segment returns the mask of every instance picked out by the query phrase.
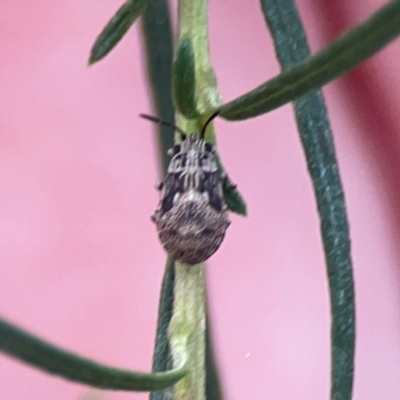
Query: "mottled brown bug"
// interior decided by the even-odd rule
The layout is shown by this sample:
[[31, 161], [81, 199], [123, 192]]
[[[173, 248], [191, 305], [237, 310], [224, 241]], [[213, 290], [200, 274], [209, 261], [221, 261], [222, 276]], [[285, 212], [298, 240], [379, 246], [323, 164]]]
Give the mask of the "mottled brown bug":
[[164, 181], [157, 186], [161, 193], [160, 203], [151, 218], [156, 224], [161, 243], [169, 254], [176, 260], [189, 264], [196, 264], [207, 260], [219, 247], [225, 235], [225, 231], [230, 224], [227, 207], [223, 197], [223, 187], [225, 179], [220, 173], [216, 159], [215, 149], [212, 144], [205, 142], [205, 134], [207, 126], [219, 113], [214, 113], [205, 123], [200, 133], [194, 132], [188, 135], [180, 128], [149, 115], [140, 114], [141, 117], [165, 126], [169, 126], [181, 135], [181, 143], [176, 145], [169, 152], [172, 158]]

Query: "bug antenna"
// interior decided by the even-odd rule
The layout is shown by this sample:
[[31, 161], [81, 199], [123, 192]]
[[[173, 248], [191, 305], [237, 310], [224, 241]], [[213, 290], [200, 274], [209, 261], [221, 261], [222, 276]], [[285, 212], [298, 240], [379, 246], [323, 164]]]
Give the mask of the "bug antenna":
[[200, 135], [202, 139], [204, 139], [207, 126], [212, 122], [212, 120], [216, 118], [220, 113], [220, 111], [216, 111], [207, 119], [203, 126], [201, 130], [201, 134]]
[[182, 129], [171, 123], [167, 122], [164, 121], [156, 117], [150, 115], [144, 114], [139, 114], [140, 117], [146, 119], [150, 121], [158, 124], [164, 126], [168, 127], [179, 133], [181, 136], [181, 140], [185, 140], [187, 135], [186, 134]]

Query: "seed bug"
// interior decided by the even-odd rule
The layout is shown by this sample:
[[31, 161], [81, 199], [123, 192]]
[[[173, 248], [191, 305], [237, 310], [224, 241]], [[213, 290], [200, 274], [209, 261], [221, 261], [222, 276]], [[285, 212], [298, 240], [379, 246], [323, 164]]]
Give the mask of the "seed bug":
[[218, 111], [209, 117], [199, 132], [186, 133], [181, 128], [152, 116], [140, 113], [140, 117], [171, 128], [179, 133], [181, 142], [169, 150], [168, 154], [172, 156], [165, 179], [157, 187], [161, 192], [161, 198], [158, 206], [151, 218], [156, 225], [160, 241], [167, 252], [176, 260], [189, 264], [198, 264], [208, 259], [220, 246], [230, 222], [228, 218], [228, 210], [223, 197], [223, 187], [225, 178], [218, 169], [215, 147], [205, 141], [206, 126], [218, 115]]

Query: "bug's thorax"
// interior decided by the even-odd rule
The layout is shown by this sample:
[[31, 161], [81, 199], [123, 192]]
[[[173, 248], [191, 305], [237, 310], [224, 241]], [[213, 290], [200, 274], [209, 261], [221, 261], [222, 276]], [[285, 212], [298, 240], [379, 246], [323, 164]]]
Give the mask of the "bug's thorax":
[[180, 181], [182, 182], [181, 191], [185, 191], [195, 189], [199, 189], [202, 175], [208, 173], [217, 172], [217, 167], [213, 147], [199, 138], [197, 134], [192, 134], [180, 144], [175, 146], [174, 150], [174, 154], [169, 166], [168, 171], [169, 174], [175, 174]]

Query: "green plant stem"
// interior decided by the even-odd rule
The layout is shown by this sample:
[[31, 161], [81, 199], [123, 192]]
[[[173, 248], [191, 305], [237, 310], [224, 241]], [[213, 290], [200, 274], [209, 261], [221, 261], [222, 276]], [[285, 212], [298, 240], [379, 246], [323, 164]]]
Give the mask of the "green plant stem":
[[193, 48], [195, 59], [196, 93], [197, 101], [197, 108], [201, 114], [210, 114], [210, 110], [218, 108], [221, 102], [216, 83], [216, 79], [210, 63], [207, 26], [207, 0], [179, 0], [178, 4], [179, 24], [179, 40], [188, 37], [191, 41]]
[[[174, 386], [174, 400], [205, 400], [206, 390], [205, 362], [206, 358], [205, 331], [206, 318], [205, 314], [204, 275], [204, 264], [189, 266], [175, 261], [174, 310], [169, 329], [170, 346], [175, 365], [180, 363], [181, 353], [189, 352], [189, 375]], [[195, 63], [195, 86], [196, 108], [203, 116], [198, 120], [188, 120], [177, 114], [177, 124], [187, 132], [199, 131], [208, 110], [220, 106], [220, 100], [213, 71], [211, 67], [209, 56], [207, 26], [207, 0], [179, 0], [178, 5], [179, 34], [178, 41], [191, 41]], [[213, 130], [209, 129], [207, 133], [207, 140], [214, 143], [215, 139]], [[214, 368], [210, 373], [216, 379]], [[179, 141], [179, 137], [177, 134], [174, 140]], [[175, 88], [176, 92], [182, 88]]]
[[[277, 76], [238, 98], [225, 104], [220, 108], [222, 117], [229, 120], [240, 120], [258, 116], [281, 106], [305, 94], [311, 90], [316, 89], [348, 71], [358, 64], [378, 51], [397, 36], [400, 32], [400, 0], [395, 0], [387, 3], [365, 21], [346, 32], [317, 53], [304, 59], [300, 60]], [[280, 43], [283, 39], [276, 38]]]
[[[173, 58], [172, 45], [172, 39], [170, 17], [166, 0], [152, 0], [143, 15], [141, 27], [143, 35], [144, 53], [146, 68], [152, 101], [156, 116], [168, 122], [174, 123], [174, 108], [172, 102], [172, 62]], [[161, 175], [165, 175], [170, 159], [167, 154], [167, 150], [173, 147], [174, 138], [173, 131], [169, 128], [158, 125], [158, 153], [159, 155]]]
[[[171, 91], [172, 44], [169, 13], [165, 0], [153, 0], [143, 16], [142, 30], [144, 38], [145, 57], [152, 96], [156, 115], [165, 120], [173, 122], [174, 118]], [[153, 371], [164, 371], [172, 366], [167, 335], [167, 328], [171, 318], [173, 305], [174, 263], [172, 259], [168, 258], [162, 284], [158, 314], [158, 321], [155, 348], [153, 360]], [[159, 156], [162, 161], [163, 171], [162, 175], [165, 175], [169, 161], [166, 151], [173, 146], [173, 132], [167, 128], [161, 128], [159, 132]], [[212, 349], [208, 349], [207, 356], [207, 390], [211, 393], [220, 393], [219, 382], [212, 354]], [[155, 391], [150, 394], [150, 400], [162, 400], [171, 398], [170, 392], [171, 388]], [[211, 397], [210, 400], [216, 399], [216, 397]], [[181, 127], [186, 129], [187, 125]], [[196, 126], [192, 125], [191, 130]]]
[[[331, 335], [332, 369], [331, 400], [350, 400], [352, 395], [355, 335], [355, 317], [354, 288], [350, 248], [349, 232], [344, 198], [331, 130], [323, 97], [320, 90], [315, 90], [293, 102], [297, 123], [307, 162], [308, 169], [312, 179], [319, 212], [330, 292], [332, 318]], [[294, 63], [302, 61], [310, 52], [302, 25], [293, 0], [261, 0], [265, 18], [273, 36], [276, 52], [282, 68], [289, 68]]]
[[174, 310], [168, 331], [170, 345], [173, 358], [173, 365], [181, 365], [185, 359], [189, 359], [189, 372], [187, 376], [175, 384], [174, 389], [174, 399], [178, 400], [205, 400], [205, 326], [206, 322], [205, 313], [204, 268], [203, 264], [193, 265], [187, 265], [179, 262], [175, 262]]
[[181, 357], [181, 363], [175, 370], [159, 373], [142, 373], [110, 367], [65, 351], [34, 336], [7, 322], [0, 319], [0, 351], [49, 373], [57, 375], [69, 380], [104, 389], [139, 391], [147, 391], [165, 388], [170, 386], [184, 377], [187, 373], [187, 359]]

